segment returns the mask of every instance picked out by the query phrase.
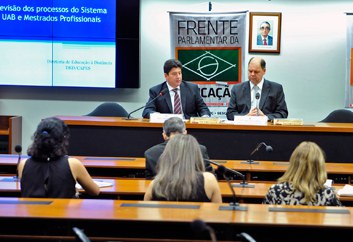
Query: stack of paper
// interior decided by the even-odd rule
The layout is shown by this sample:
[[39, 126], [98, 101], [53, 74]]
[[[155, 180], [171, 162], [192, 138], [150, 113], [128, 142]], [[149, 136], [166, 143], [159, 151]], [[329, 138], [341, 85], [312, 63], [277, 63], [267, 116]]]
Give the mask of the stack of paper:
[[[97, 187], [106, 187], [113, 186], [113, 184], [109, 182], [100, 181], [96, 180], [93, 181], [99, 186]], [[77, 183], [76, 183], [75, 187], [77, 188], [75, 189], [83, 189], [81, 185]]]
[[353, 186], [351, 185], [346, 184], [343, 188], [338, 190], [337, 194], [340, 196], [353, 196]]
[[332, 187], [333, 181], [332, 179], [327, 179], [324, 185], [328, 187]]

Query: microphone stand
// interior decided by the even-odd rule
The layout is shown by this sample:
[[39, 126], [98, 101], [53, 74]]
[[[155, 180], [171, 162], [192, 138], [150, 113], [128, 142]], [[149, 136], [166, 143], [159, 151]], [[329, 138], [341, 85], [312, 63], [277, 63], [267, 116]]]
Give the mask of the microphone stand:
[[[255, 154], [261, 147], [261, 146], [265, 146], [266, 147], [266, 151], [269, 152], [273, 151], [273, 148], [271, 146], [267, 145], [263, 142], [262, 142], [258, 144], [254, 150], [250, 153], [250, 157], [252, 157], [254, 153]], [[254, 160], [250, 159], [244, 162], [241, 162], [241, 164], [259, 164], [259, 162], [255, 162]]]
[[153, 102], [161, 96], [163, 96], [164, 95], [167, 90], [168, 92], [168, 88], [166, 88], [161, 91], [160, 92], [157, 96], [152, 99], [143, 106], [137, 109], [132, 111], [133, 112], [130, 112], [126, 118], [123, 119], [128, 120], [136, 120], [139, 118], [135, 118], [130, 115], [138, 111], [147, 106]]
[[197, 219], [191, 223], [191, 225], [192, 229], [197, 233], [206, 231], [208, 232], [212, 242], [217, 242], [217, 238], [214, 229], [206, 224], [203, 220]]
[[[228, 168], [216, 162], [209, 160], [210, 163], [215, 165], [219, 167], [221, 167], [222, 173], [229, 172], [234, 174], [234, 175], [242, 177], [242, 181], [238, 184], [234, 184], [233, 182], [232, 186], [235, 187], [252, 188], [256, 187], [254, 186], [256, 185], [250, 184], [246, 181], [246, 176], [243, 174], [235, 170], [231, 169]], [[223, 175], [224, 177], [226, 176], [224, 175]]]
[[[246, 160], [248, 161], [242, 162], [240, 163], [242, 164], [258, 164], [260, 163], [251, 159]], [[262, 143], [259, 143], [255, 149], [250, 153], [250, 157], [252, 157], [254, 153], [256, 153], [259, 149], [261, 147]]]
[[21, 160], [21, 158], [22, 146], [20, 145], [16, 145], [15, 148], [15, 150], [18, 154], [18, 158], [16, 168], [16, 175], [13, 177], [14, 181], [18, 181], [19, 180], [18, 177], [18, 167]]
[[245, 206], [240, 206], [238, 202], [237, 201], [235, 192], [233, 186], [231, 185], [229, 177], [226, 176], [225, 173], [223, 175], [227, 182], [230, 189], [232, 193], [232, 202], [228, 205], [230, 206], [221, 206], [220, 205], [219, 210], [229, 210], [236, 211], [234, 210], [241, 211], [246, 211], [249, 209]]

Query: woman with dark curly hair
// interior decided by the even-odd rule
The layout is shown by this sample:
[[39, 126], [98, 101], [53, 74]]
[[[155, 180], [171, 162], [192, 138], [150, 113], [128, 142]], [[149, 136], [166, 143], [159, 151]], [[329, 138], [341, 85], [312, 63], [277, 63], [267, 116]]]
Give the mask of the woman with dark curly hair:
[[78, 159], [67, 157], [69, 142], [69, 138], [70, 134], [67, 125], [61, 120], [57, 118], [46, 118], [40, 122], [32, 138], [33, 142], [28, 150], [29, 159], [21, 161], [18, 168], [19, 173], [19, 177], [21, 181], [21, 193], [22, 197], [39, 197], [62, 198], [72, 198], [76, 196], [76, 181], [80, 184], [87, 193], [91, 195], [98, 195], [100, 191], [98, 186], [94, 182], [84, 166]]

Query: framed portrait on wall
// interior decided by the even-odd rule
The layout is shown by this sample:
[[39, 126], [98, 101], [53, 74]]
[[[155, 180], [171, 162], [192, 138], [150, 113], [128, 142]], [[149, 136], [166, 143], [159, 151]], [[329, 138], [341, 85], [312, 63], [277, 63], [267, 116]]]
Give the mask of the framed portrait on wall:
[[281, 13], [277, 12], [250, 12], [250, 18], [249, 25], [250, 23], [249, 36], [249, 52], [279, 53], [280, 53], [281, 37]]

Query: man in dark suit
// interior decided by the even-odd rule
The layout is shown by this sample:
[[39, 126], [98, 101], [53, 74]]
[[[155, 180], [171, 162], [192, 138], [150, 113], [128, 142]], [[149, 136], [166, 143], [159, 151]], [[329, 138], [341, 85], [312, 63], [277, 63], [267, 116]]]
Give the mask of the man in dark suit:
[[234, 85], [231, 91], [231, 96], [226, 113], [228, 120], [234, 120], [234, 115], [263, 116], [267, 116], [268, 120], [271, 120], [275, 118], [287, 118], [288, 112], [282, 85], [267, 80], [263, 77], [266, 72], [266, 64], [265, 60], [259, 57], [251, 58], [248, 64], [248, 75], [249, 81], [244, 82]]
[[[196, 116], [208, 117], [211, 115], [207, 106], [204, 102], [201, 96], [197, 85], [190, 82], [182, 81], [182, 64], [178, 60], [170, 59], [165, 62], [164, 67], [164, 76], [166, 81], [149, 89], [149, 99], [146, 106], [143, 111], [142, 116], [145, 118], [150, 118], [150, 114], [154, 112], [165, 113], [182, 113], [186, 119]], [[178, 104], [179, 108], [175, 108], [175, 104]], [[175, 101], [178, 97], [180, 101]]]
[[[186, 129], [185, 124], [182, 119], [177, 117], [173, 117], [168, 119], [164, 122], [162, 136], [165, 141], [152, 147], [145, 151], [144, 155], [146, 159], [146, 169], [145, 173], [147, 179], [153, 179], [157, 172], [156, 168], [158, 163], [159, 158], [163, 152], [169, 139], [170, 139], [176, 134], [185, 134], [187, 133]], [[202, 155], [203, 155], [206, 172], [207, 171], [213, 172], [213, 169], [209, 162], [209, 158], [206, 146], [200, 145]]]

